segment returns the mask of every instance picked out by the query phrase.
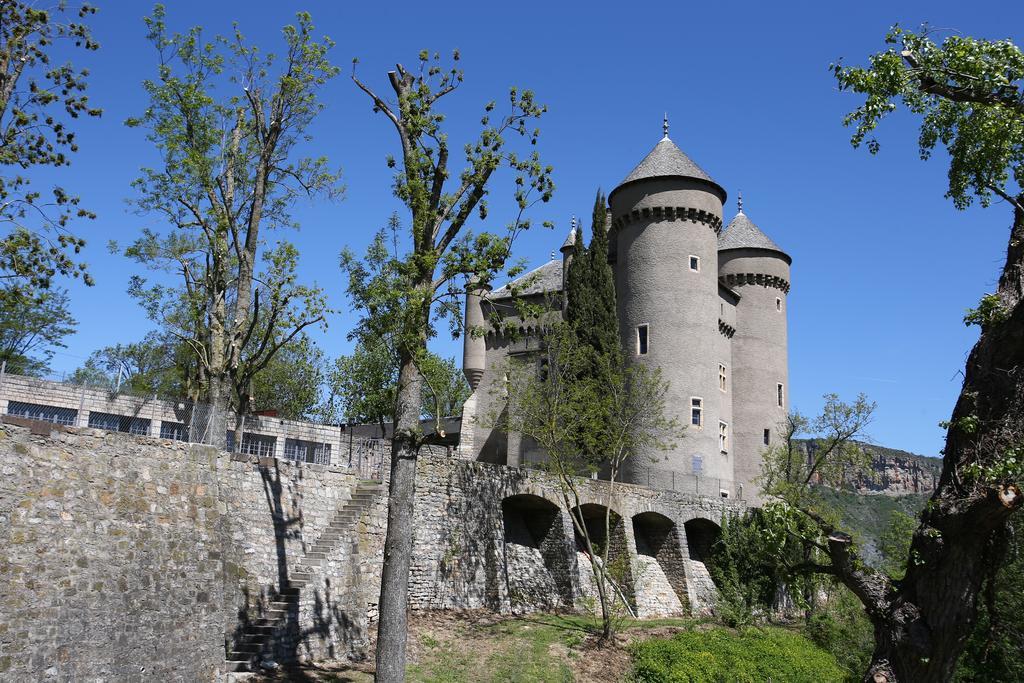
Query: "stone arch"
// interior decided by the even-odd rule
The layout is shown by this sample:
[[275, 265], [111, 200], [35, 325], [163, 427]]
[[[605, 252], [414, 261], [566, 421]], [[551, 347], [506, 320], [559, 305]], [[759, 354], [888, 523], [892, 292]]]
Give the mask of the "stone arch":
[[676, 524], [668, 517], [657, 512], [647, 511], [635, 515], [632, 520], [637, 555], [636, 584], [636, 597], [638, 616], [670, 616], [688, 612], [686, 569]]
[[548, 499], [532, 494], [516, 494], [502, 499], [505, 580], [509, 608], [516, 613], [554, 609], [572, 605], [573, 599], [571, 562], [570, 558], [571, 546], [567, 537], [562, 510]]
[[[584, 503], [574, 510], [574, 514], [579, 514], [591, 540], [595, 553], [600, 555], [608, 544], [608, 562], [618, 576], [614, 577], [613, 592], [618, 594], [620, 600], [624, 599], [635, 612], [636, 606], [629, 545], [626, 539], [626, 531], [622, 516], [612, 509], [598, 503]], [[593, 560], [587, 553], [585, 540], [574, 526], [579, 574], [581, 590], [586, 596], [596, 598], [598, 594], [591, 564]], [[610, 510], [609, 535], [605, 534], [605, 512]]]
[[705, 518], [694, 518], [684, 523], [689, 558], [703, 563], [709, 558], [712, 546], [719, 539], [721, 532], [721, 527], [716, 523]]
[[694, 518], [684, 523], [688, 558], [686, 562], [687, 591], [692, 612], [697, 615], [708, 615], [714, 611], [718, 593], [706, 563], [710, 556], [712, 546], [720, 536], [722, 530], [718, 524], [705, 518]]

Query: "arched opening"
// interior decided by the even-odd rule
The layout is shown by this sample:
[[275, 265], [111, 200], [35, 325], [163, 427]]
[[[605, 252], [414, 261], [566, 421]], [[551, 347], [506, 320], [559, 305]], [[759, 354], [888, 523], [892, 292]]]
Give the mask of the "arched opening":
[[696, 518], [685, 522], [685, 531], [690, 560], [705, 562], [710, 556], [711, 548], [721, 534], [721, 529], [719, 525], [709, 520], [702, 518]]
[[[595, 557], [591, 556], [587, 549], [585, 539], [577, 528], [575, 532], [580, 585], [584, 595], [595, 599], [599, 596], [593, 570], [593, 562], [600, 562], [607, 547], [608, 577], [611, 582], [609, 593], [620, 601], [625, 601], [634, 612], [636, 607], [629, 549], [626, 540], [622, 516], [600, 504], [585, 504], [573, 511], [589, 536]], [[608, 527], [606, 533], [606, 514]]]
[[632, 518], [637, 554], [636, 598], [638, 615], [642, 617], [679, 615], [688, 611], [686, 570], [675, 523], [667, 517], [655, 512], [643, 512]]
[[509, 605], [512, 611], [518, 613], [533, 611], [550, 610], [572, 604], [572, 587], [569, 555], [570, 549], [565, 535], [561, 510], [553, 503], [537, 496], [522, 494], [505, 498], [502, 502], [504, 529], [505, 571]]
[[693, 613], [700, 615], [710, 614], [713, 610], [717, 597], [717, 590], [706, 564], [710, 556], [712, 547], [722, 533], [719, 525], [707, 519], [696, 518], [685, 522], [684, 527], [689, 558], [686, 562], [687, 578], [687, 591]]

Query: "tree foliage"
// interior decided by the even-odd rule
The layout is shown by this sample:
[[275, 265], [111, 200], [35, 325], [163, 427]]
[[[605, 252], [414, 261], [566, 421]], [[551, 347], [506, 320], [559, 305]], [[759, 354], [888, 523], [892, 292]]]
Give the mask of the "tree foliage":
[[[404, 305], [401, 294], [403, 287], [401, 243], [402, 227], [398, 214], [392, 214], [386, 227], [376, 233], [363, 258], [358, 258], [348, 249], [343, 250], [340, 258], [341, 268], [348, 276], [347, 292], [355, 309], [363, 313], [362, 323], [349, 334], [349, 339], [357, 342], [352, 354], [338, 359], [330, 376], [331, 393], [338, 399], [343, 418], [383, 425], [394, 421], [397, 411], [397, 397], [401, 362], [399, 344], [403, 323], [402, 313]], [[426, 349], [413, 359], [423, 380], [421, 388], [421, 416], [433, 418], [438, 429], [441, 418], [458, 414], [469, 393], [469, 387], [462, 373], [451, 359], [444, 359]]]
[[[338, 418], [383, 425], [392, 423], [395, 417], [399, 368], [397, 354], [384, 341], [368, 346], [368, 341], [360, 341], [350, 355], [339, 357], [329, 376], [329, 391], [337, 402]], [[469, 388], [461, 369], [457, 367], [453, 359], [445, 359], [429, 351], [420, 359], [419, 369], [424, 378], [422, 397], [422, 417], [432, 419], [436, 425], [440, 423], [440, 418], [458, 415], [469, 394]]]
[[196, 358], [196, 381], [217, 422], [211, 431], [219, 440], [228, 404], [234, 399], [240, 414], [249, 409], [253, 381], [272, 361], [275, 355], [310, 326], [325, 324], [326, 301], [319, 287], [299, 284], [296, 271], [298, 254], [294, 246], [282, 240], [264, 250], [265, 229], [295, 227], [290, 208], [300, 197], [337, 196], [341, 188], [325, 157], [303, 156], [300, 148], [309, 140], [308, 129], [323, 107], [317, 91], [338, 73], [327, 57], [333, 42], [315, 40], [310, 15], [299, 12], [296, 24], [283, 27], [285, 52], [279, 57], [248, 44], [236, 26], [232, 36], [206, 41], [199, 26], [181, 34], [167, 32], [164, 8], [158, 4], [146, 23], [159, 60], [158, 77], [143, 84], [151, 102], [142, 116], [128, 120], [127, 125], [142, 127], [160, 155], [161, 165], [145, 169], [135, 182], [137, 210], [168, 225], [166, 235], [147, 229], [125, 254], [152, 269], [178, 278], [177, 285], [135, 277], [130, 288], [154, 319], [191, 348]]
[[[619, 353], [610, 359], [597, 356], [594, 348], [582, 344], [568, 323], [555, 323], [544, 339], [538, 357], [511, 360], [508, 372], [507, 401], [496, 401], [501, 413], [487, 417], [494, 426], [529, 437], [543, 449], [546, 459], [538, 465], [553, 473], [558, 483], [562, 499], [590, 559], [601, 608], [604, 639], [612, 636], [616, 580], [614, 563], [609, 562], [610, 543], [596, 544], [580, 504], [580, 479], [598, 475], [607, 482], [609, 500], [613, 497], [623, 464], [640, 453], [671, 448], [683, 432], [678, 422], [666, 415], [668, 383], [656, 368], [626, 364]], [[603, 538], [611, 538], [611, 508], [605, 507], [603, 518]], [[596, 357], [602, 361], [600, 374], [589, 373]]]
[[0, 165], [4, 170], [0, 178], [0, 221], [8, 230], [0, 239], [0, 277], [12, 286], [46, 289], [57, 274], [81, 277], [88, 284], [93, 284], [85, 263], [76, 259], [86, 241], [71, 233], [71, 223], [75, 218], [93, 219], [95, 215], [80, 205], [80, 198], [55, 185], [47, 195], [32, 187], [28, 171], [38, 166], [61, 167], [71, 164], [69, 154], [79, 150], [71, 121], [82, 116], [97, 117], [103, 112], [92, 106], [86, 93], [89, 71], [76, 69], [71, 62], [56, 63], [57, 55], [67, 44], [90, 52], [99, 48], [84, 20], [96, 12], [95, 7], [83, 2], [75, 12], [69, 12], [64, 2], [45, 10], [28, 1], [6, 0], [0, 6]]
[[568, 304], [566, 310], [566, 319], [583, 346], [593, 350], [597, 357], [612, 359], [621, 354], [613, 272], [608, 261], [609, 251], [606, 200], [602, 192], [598, 191], [593, 208], [590, 245], [585, 249], [579, 248], [582, 239], [578, 231], [571, 262], [567, 287]]
[[876, 644], [868, 674], [878, 680], [949, 680], [976, 615], [982, 584], [991, 582], [1005, 555], [1004, 526], [1022, 502], [1020, 482], [1024, 474], [1024, 381], [1019, 370], [1024, 364], [1024, 155], [1024, 53], [1009, 40], [990, 41], [952, 35], [937, 44], [927, 29], [917, 33], [896, 27], [886, 36], [887, 49], [871, 56], [867, 66], [832, 65], [840, 89], [862, 95], [863, 101], [844, 121], [855, 129], [850, 142], [877, 154], [880, 145], [873, 135], [882, 118], [903, 106], [921, 121], [918, 140], [921, 156], [927, 159], [941, 145], [949, 157], [947, 195], [959, 209], [977, 200], [986, 207], [998, 197], [1012, 209], [1005, 261], [994, 292], [984, 297], [977, 310], [968, 313], [964, 322], [980, 324], [980, 336], [967, 359], [962, 390], [948, 422], [942, 472], [937, 489], [923, 512], [912, 539], [904, 578], [894, 581], [883, 574], [865, 572], [851, 543], [830, 535], [829, 550], [835, 572], [864, 604], [875, 628]]
[[7, 372], [28, 375], [41, 375], [47, 372], [55, 349], [66, 348], [64, 339], [75, 331], [77, 324], [68, 309], [68, 295], [63, 289], [38, 289], [22, 285], [4, 287], [0, 292], [0, 361], [5, 363]]
[[[535, 149], [524, 154], [509, 143], [518, 140], [532, 148], [538, 141], [539, 129], [532, 125], [546, 110], [530, 91], [512, 87], [503, 107], [493, 101], [485, 104], [478, 137], [464, 146], [462, 170], [452, 170], [451, 149], [439, 103], [458, 90], [464, 75], [456, 66], [442, 67], [439, 55], [423, 50], [418, 57], [418, 65], [410, 70], [398, 63], [387, 77], [394, 98], [386, 99], [357, 77], [353, 63], [352, 81], [370, 98], [374, 112], [382, 114], [396, 131], [401, 156], [387, 156], [388, 167], [395, 168], [394, 194], [409, 210], [409, 222], [397, 252], [392, 286], [377, 293], [374, 305], [366, 309], [360, 326], [373, 327], [375, 310], [395, 311], [400, 322], [393, 341], [400, 361], [389, 495], [389, 512], [382, 579], [376, 660], [378, 680], [390, 682], [404, 679], [407, 620], [406, 611], [416, 454], [423, 437], [419, 421], [423, 381], [419, 368], [426, 353], [428, 340], [434, 333], [434, 312], [454, 314], [467, 284], [486, 287], [506, 265], [514, 238], [531, 224], [525, 213], [535, 202], [548, 200], [554, 190], [550, 166], [544, 165]], [[516, 209], [503, 234], [472, 231], [468, 224], [474, 216], [487, 220], [487, 197], [495, 174], [502, 169], [510, 173]], [[456, 51], [452, 62], [460, 60]]]
[[254, 411], [273, 411], [281, 418], [293, 420], [310, 420], [324, 422], [333, 421], [325, 405], [324, 388], [328, 374], [328, 362], [323, 351], [308, 335], [300, 334], [281, 347], [266, 366], [253, 376], [251, 402]]
[[163, 337], [157, 332], [150, 332], [141, 341], [105, 347], [92, 352], [82, 367], [78, 368], [72, 376], [70, 381], [111, 391], [147, 396], [158, 396], [171, 399], [183, 398], [184, 369], [180, 365], [186, 350], [172, 338]]

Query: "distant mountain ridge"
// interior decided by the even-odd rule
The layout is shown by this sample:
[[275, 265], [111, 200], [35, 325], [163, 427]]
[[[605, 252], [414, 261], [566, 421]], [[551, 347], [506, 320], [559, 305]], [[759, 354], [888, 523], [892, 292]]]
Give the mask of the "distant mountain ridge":
[[[849, 488], [857, 493], [896, 496], [911, 494], [931, 494], [937, 486], [942, 466], [942, 459], [861, 442], [854, 442], [871, 457], [871, 466], [868, 472], [852, 473], [846, 483]], [[815, 445], [813, 440], [800, 440], [802, 447], [813, 452]]]

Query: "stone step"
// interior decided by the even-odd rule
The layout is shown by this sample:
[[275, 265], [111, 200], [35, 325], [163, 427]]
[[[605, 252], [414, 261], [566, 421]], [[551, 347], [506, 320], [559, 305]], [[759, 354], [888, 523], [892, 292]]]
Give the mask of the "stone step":
[[263, 647], [263, 642], [247, 641], [243, 641], [238, 643], [233, 644], [228, 655], [229, 659], [242, 659], [246, 655], [255, 655], [262, 651]]
[[229, 659], [225, 660], [224, 667], [226, 672], [249, 672], [251, 669], [251, 661], [246, 659]]
[[253, 646], [261, 646], [272, 636], [272, 632], [262, 633], [245, 632], [235, 643], [235, 651], [246, 651]]

